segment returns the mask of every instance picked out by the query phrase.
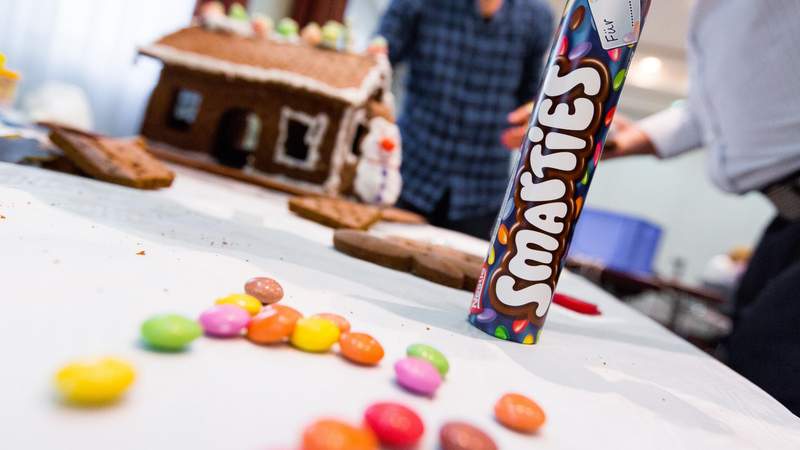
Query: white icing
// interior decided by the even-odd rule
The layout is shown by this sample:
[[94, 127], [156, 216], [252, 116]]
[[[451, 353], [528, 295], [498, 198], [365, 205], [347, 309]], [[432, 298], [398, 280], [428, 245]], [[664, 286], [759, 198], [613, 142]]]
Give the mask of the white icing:
[[385, 87], [385, 80], [390, 77], [391, 70], [387, 59], [379, 58], [364, 78], [359, 87], [339, 88], [318, 80], [286, 70], [265, 68], [231, 62], [197, 53], [177, 49], [167, 45], [156, 44], [139, 49], [141, 53], [159, 59], [168, 64], [183, 66], [192, 69], [221, 75], [231, 78], [238, 78], [250, 81], [281, 84], [295, 88], [305, 90], [331, 98], [340, 100], [355, 106], [364, 104], [373, 93]]
[[350, 153], [351, 144], [354, 137], [350, 132], [351, 124], [353, 122], [356, 109], [351, 107], [345, 110], [340, 121], [334, 148], [331, 157], [331, 169], [328, 177], [323, 186], [324, 191], [330, 194], [338, 194], [341, 186], [341, 173]]
[[[322, 113], [312, 116], [306, 113], [296, 110], [284, 105], [281, 109], [281, 114], [279, 126], [279, 133], [273, 158], [275, 162], [281, 165], [308, 171], [315, 170], [320, 159], [320, 149], [329, 121], [328, 116]], [[289, 155], [286, 147], [286, 143], [288, 136], [288, 126], [290, 120], [300, 122], [309, 127], [304, 140], [308, 148], [308, 157], [304, 160], [299, 160]]]
[[[357, 166], [354, 190], [361, 200], [368, 203], [384, 205], [393, 205], [399, 197], [402, 186], [400, 167], [402, 160], [402, 149], [399, 130], [396, 124], [392, 123], [381, 117], [374, 117], [369, 122], [369, 130], [361, 144], [361, 157]], [[395, 143], [395, 148], [391, 151], [384, 150], [381, 145], [381, 141], [386, 138], [392, 139]]]

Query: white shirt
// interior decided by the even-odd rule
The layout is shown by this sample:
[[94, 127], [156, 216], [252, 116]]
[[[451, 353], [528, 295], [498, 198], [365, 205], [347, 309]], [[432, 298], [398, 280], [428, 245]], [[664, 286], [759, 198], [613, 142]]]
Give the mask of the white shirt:
[[704, 146], [710, 149], [708, 169], [713, 180], [723, 190], [740, 193], [759, 189], [800, 171], [800, 9], [800, 0], [698, 0], [695, 5], [689, 35], [690, 92], [687, 103], [661, 112], [639, 123], [650, 137], [661, 157], [670, 157]]

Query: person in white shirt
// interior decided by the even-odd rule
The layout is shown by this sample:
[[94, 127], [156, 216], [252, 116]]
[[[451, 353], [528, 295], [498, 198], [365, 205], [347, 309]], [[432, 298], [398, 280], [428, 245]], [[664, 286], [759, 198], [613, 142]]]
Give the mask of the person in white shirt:
[[800, 0], [697, 0], [690, 25], [689, 44], [690, 90], [688, 101], [635, 124], [619, 118], [615, 121], [616, 132], [606, 145], [605, 158], [635, 155], [653, 155], [664, 159], [703, 147], [709, 150], [708, 171], [715, 184], [725, 191], [741, 194], [753, 191], [763, 192], [776, 207], [777, 216], [765, 233], [740, 284], [735, 298], [734, 329], [726, 344], [729, 365], [779, 400], [795, 414], [800, 415], [800, 47], [796, 40], [800, 22]]

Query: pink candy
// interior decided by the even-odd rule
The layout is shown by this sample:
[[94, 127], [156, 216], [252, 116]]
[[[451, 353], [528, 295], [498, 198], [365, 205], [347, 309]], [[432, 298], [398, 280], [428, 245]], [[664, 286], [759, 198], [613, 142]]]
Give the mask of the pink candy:
[[250, 321], [250, 314], [245, 310], [237, 306], [229, 304], [224, 304], [215, 306], [204, 311], [200, 316], [198, 320], [207, 335], [218, 337], [232, 337], [239, 336]]
[[431, 396], [435, 393], [442, 381], [440, 373], [432, 364], [425, 360], [421, 359], [408, 357], [400, 360], [394, 366], [396, 375], [397, 383], [409, 391], [427, 396]]

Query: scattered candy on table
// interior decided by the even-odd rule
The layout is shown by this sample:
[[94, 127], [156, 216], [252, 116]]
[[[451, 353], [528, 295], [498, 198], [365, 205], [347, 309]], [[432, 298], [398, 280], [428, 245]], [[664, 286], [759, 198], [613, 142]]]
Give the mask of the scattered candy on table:
[[266, 277], [256, 277], [249, 280], [245, 285], [245, 292], [250, 295], [256, 298], [263, 304], [273, 304], [283, 299], [284, 293], [282, 286], [274, 279]]
[[421, 344], [414, 344], [408, 347], [406, 352], [409, 357], [417, 358], [425, 360], [432, 364], [439, 372], [443, 378], [449, 370], [449, 363], [447, 359], [440, 351], [429, 345], [425, 344]]
[[262, 307], [262, 304], [259, 299], [251, 295], [238, 293], [215, 300], [215, 305], [235, 305], [247, 311], [252, 317], [259, 313]]
[[384, 355], [384, 350], [380, 343], [371, 336], [364, 333], [352, 333], [346, 332], [341, 334], [339, 339], [340, 353], [347, 359], [353, 362], [364, 365], [377, 365], [382, 359]]
[[57, 391], [66, 402], [78, 405], [99, 405], [111, 403], [120, 398], [133, 382], [135, 378], [135, 371], [131, 364], [121, 359], [110, 357], [105, 358], [78, 360], [67, 364], [58, 370], [54, 380]]
[[232, 337], [239, 336], [250, 321], [250, 313], [238, 306], [227, 304], [222, 304], [208, 309], [201, 314], [198, 320], [207, 335], [217, 337]]
[[418, 443], [424, 432], [424, 425], [418, 414], [406, 406], [396, 403], [384, 402], [371, 405], [364, 413], [364, 422], [373, 432], [382, 444], [390, 446], [400, 446], [405, 447], [412, 446]]
[[269, 305], [263, 308], [262, 312], [252, 318], [247, 327], [247, 338], [255, 343], [262, 344], [273, 344], [285, 342], [292, 335], [297, 321], [302, 318], [302, 314], [290, 307], [282, 305]]
[[302, 450], [378, 450], [378, 445], [377, 440], [371, 431], [366, 429], [353, 426], [345, 422], [334, 419], [323, 419], [315, 422], [306, 428], [303, 433], [302, 440]]
[[179, 351], [184, 349], [194, 340], [202, 335], [203, 331], [200, 325], [194, 320], [175, 314], [162, 314], [150, 318], [143, 323], [141, 327], [141, 336], [144, 342], [153, 349], [171, 351]]
[[296, 322], [294, 330], [291, 336], [291, 343], [297, 348], [308, 352], [323, 353], [329, 351], [332, 346], [338, 341], [340, 334], [339, 328], [332, 321], [316, 317], [302, 318]]
[[495, 405], [494, 410], [496, 419], [503, 425], [510, 429], [524, 433], [532, 433], [538, 430], [544, 423], [546, 419], [545, 413], [538, 404], [524, 395], [513, 393], [502, 395]]
[[329, 320], [337, 325], [341, 333], [349, 332], [351, 328], [349, 321], [343, 317], [337, 314], [329, 313], [321, 313], [319, 314], [315, 314], [311, 317], [323, 318]]
[[463, 422], [449, 422], [442, 426], [440, 430], [440, 446], [441, 450], [498, 450], [497, 445], [486, 433], [474, 426]]
[[600, 315], [602, 314], [597, 305], [577, 299], [577, 298], [562, 294], [558, 292], [554, 294], [553, 303], [557, 304], [565, 308], [581, 314], [590, 315]]
[[396, 362], [394, 367], [397, 381], [399, 385], [412, 392], [423, 395], [432, 396], [436, 391], [440, 385], [442, 380], [439, 371], [429, 362], [422, 359], [407, 357]]

